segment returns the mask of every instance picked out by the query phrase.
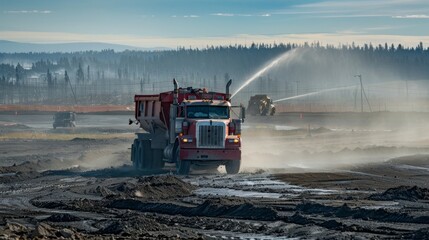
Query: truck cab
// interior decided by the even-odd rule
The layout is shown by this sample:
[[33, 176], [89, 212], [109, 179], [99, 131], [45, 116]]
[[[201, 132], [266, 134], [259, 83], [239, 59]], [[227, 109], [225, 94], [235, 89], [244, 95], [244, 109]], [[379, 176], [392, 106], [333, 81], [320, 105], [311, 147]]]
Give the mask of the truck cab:
[[232, 119], [231, 113], [233, 109], [230, 102], [225, 100], [221, 101], [217, 100], [194, 100], [182, 102], [183, 110], [182, 114], [183, 118], [178, 118], [179, 130], [177, 128], [179, 144], [176, 155], [176, 162], [183, 163], [178, 165], [178, 172], [186, 173], [188, 171], [188, 165], [192, 164], [198, 166], [217, 167], [221, 165], [225, 165], [226, 171], [231, 174], [238, 173], [241, 162], [241, 120], [237, 119]]

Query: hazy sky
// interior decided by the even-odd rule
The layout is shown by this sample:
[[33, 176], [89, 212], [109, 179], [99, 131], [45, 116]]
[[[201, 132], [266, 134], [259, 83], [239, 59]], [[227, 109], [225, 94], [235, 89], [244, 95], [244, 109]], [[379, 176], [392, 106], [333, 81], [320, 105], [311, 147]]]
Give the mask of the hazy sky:
[[268, 43], [290, 42], [301, 43], [305, 41], [335, 44], [356, 42], [389, 43], [402, 43], [409, 46], [414, 46], [421, 41], [427, 46], [429, 45], [429, 0], [311, 0], [307, 1], [289, 0], [0, 0], [0, 39], [24, 42], [105, 42], [144, 47], [170, 47], [185, 46], [202, 47], [209, 45], [262, 42]]

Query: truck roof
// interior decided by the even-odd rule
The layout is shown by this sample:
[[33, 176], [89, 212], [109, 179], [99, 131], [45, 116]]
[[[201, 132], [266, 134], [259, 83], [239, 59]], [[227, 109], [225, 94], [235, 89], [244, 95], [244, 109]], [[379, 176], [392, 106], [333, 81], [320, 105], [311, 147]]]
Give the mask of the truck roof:
[[[229, 94], [218, 92], [209, 92], [204, 89], [182, 88], [178, 88], [178, 102], [181, 103], [187, 100], [216, 100], [223, 101], [229, 99]], [[174, 95], [173, 91], [169, 91], [167, 92], [163, 92], [159, 94], [145, 95], [135, 95], [135, 102], [140, 101], [151, 100], [160, 101], [163, 103], [172, 104]]]
[[231, 103], [225, 100], [186, 100], [181, 103], [187, 106], [191, 106], [196, 105], [200, 106], [202, 105], [219, 106], [231, 106]]

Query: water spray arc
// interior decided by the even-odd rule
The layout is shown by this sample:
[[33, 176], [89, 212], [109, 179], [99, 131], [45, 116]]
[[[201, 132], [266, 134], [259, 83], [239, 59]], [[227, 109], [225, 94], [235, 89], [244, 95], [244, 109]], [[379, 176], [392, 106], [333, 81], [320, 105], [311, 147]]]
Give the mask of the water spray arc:
[[289, 61], [295, 56], [298, 50], [299, 49], [293, 49], [283, 54], [272, 61], [267, 65], [258, 71], [248, 79], [232, 94], [231, 98], [232, 98], [244, 88], [247, 86], [260, 76], [281, 62], [288, 60]]
[[328, 92], [342, 90], [347, 89], [351, 89], [356, 87], [356, 85], [352, 85], [352, 86], [339, 87], [335, 88], [327, 89], [315, 92], [312, 92], [304, 94], [294, 96], [280, 99], [272, 101], [274, 102], [274, 103], [283, 101], [295, 99], [305, 97], [319, 94]]

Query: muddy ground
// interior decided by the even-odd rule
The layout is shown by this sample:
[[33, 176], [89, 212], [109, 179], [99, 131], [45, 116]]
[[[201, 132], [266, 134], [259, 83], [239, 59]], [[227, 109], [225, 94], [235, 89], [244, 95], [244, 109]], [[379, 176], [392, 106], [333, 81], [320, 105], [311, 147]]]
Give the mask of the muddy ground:
[[362, 115], [350, 114], [293, 114], [246, 119], [243, 131], [243, 160], [240, 175], [226, 175], [223, 166], [212, 172], [195, 171], [189, 176], [175, 176], [173, 165], [157, 172], [134, 171], [130, 165], [129, 149], [137, 126], [127, 126], [129, 116], [87, 115], [78, 116], [76, 129], [61, 128], [52, 130], [49, 115], [0, 115], [0, 238], [29, 238], [52, 239], [64, 238], [85, 239], [171, 238], [176, 239], [347, 239], [429, 239], [429, 138], [427, 134], [429, 114], [382, 114]]

